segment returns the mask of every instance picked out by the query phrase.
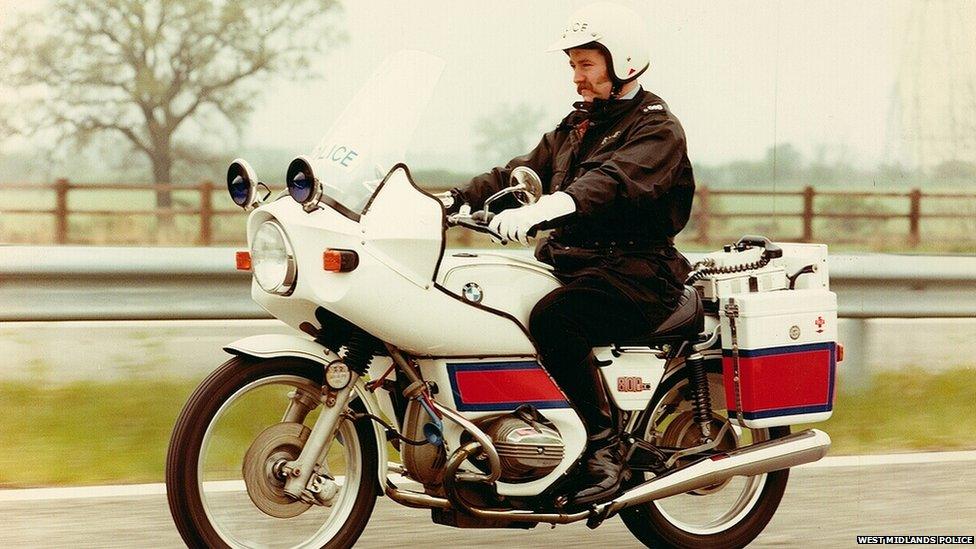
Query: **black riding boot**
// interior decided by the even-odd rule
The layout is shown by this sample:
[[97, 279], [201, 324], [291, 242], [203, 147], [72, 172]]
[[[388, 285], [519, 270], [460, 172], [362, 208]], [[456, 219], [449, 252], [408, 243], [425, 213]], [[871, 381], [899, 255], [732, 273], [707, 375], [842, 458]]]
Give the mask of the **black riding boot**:
[[588, 437], [586, 450], [583, 457], [583, 466], [574, 491], [570, 496], [570, 501], [580, 506], [599, 502], [613, 497], [629, 473], [623, 460], [620, 441], [620, 426], [614, 415], [595, 357], [591, 354], [584, 362], [577, 383], [568, 383], [567, 393], [581, 415]]

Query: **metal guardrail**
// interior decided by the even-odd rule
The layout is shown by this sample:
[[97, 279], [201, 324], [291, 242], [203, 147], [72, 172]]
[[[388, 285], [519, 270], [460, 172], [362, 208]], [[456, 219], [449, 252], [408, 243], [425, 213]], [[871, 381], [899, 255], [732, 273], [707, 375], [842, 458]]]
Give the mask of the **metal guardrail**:
[[[39, 320], [106, 320], [233, 319], [270, 318], [250, 297], [250, 274], [235, 270], [235, 248], [20, 247], [0, 245], [0, 322]], [[840, 254], [829, 257], [831, 289], [837, 293], [841, 318], [976, 318], [976, 257], [873, 254]], [[518, 249], [512, 253], [529, 254], [528, 250]], [[700, 254], [687, 254], [693, 262]]]
[[[0, 322], [53, 321], [244, 319], [271, 318], [250, 297], [251, 275], [235, 269], [235, 248], [169, 248], [37, 247], [0, 246]], [[845, 390], [865, 390], [872, 381], [865, 352], [870, 335], [866, 319], [883, 318], [976, 318], [976, 257], [873, 254], [837, 254], [829, 257], [831, 289], [838, 294], [839, 315], [847, 320], [840, 327], [847, 352], [843, 367]], [[510, 252], [529, 255], [529, 250], [517, 249]], [[695, 262], [701, 254], [687, 254]]]

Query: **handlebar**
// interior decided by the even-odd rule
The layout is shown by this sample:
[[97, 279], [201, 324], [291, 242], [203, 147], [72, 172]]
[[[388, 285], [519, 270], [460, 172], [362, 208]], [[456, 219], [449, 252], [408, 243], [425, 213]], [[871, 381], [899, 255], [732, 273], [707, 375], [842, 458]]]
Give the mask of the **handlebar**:
[[447, 216], [448, 226], [461, 226], [474, 231], [490, 235], [504, 245], [508, 243], [507, 239], [489, 228], [490, 223], [495, 214], [491, 212], [487, 212], [480, 210], [469, 215], [455, 214]]

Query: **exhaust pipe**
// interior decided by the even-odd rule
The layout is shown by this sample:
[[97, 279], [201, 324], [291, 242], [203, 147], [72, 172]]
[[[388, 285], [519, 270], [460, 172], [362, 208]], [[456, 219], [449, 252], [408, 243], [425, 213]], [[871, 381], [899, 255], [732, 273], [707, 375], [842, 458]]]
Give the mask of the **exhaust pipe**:
[[424, 494], [398, 489], [388, 481], [385, 493], [398, 503], [411, 507], [426, 508], [458, 509], [477, 517], [485, 519], [558, 524], [566, 524], [586, 519], [589, 528], [595, 528], [622, 509], [717, 484], [735, 476], [753, 476], [816, 461], [825, 456], [831, 442], [828, 434], [816, 429], [812, 429], [715, 455], [653, 479], [631, 489], [612, 501], [594, 507], [589, 510], [570, 514], [556, 513], [538, 513], [514, 510], [506, 511], [473, 508], [457, 494], [455, 475], [460, 465], [481, 446], [479, 442], [472, 442], [454, 452], [445, 467], [444, 487], [447, 499]]
[[670, 473], [657, 477], [630, 490], [612, 501], [597, 506], [587, 523], [592, 529], [609, 517], [626, 508], [698, 489], [722, 482], [734, 476], [753, 476], [816, 461], [825, 456], [831, 444], [830, 437], [823, 431], [810, 429], [781, 438], [763, 442], [709, 457]]

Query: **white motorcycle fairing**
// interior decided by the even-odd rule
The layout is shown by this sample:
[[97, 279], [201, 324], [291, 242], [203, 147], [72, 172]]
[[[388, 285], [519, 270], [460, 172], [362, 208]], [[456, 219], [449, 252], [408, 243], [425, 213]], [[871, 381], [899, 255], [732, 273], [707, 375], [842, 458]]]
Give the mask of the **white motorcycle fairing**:
[[[405, 166], [398, 165], [388, 174], [358, 222], [328, 207], [308, 214], [293, 200], [278, 200], [253, 211], [248, 224], [249, 244], [261, 223], [274, 219], [286, 228], [299, 274], [292, 294], [284, 297], [266, 292], [254, 280], [251, 297], [271, 314], [297, 329], [304, 323], [312, 323], [318, 328], [314, 312], [319, 305], [358, 326], [367, 326], [372, 335], [415, 356], [484, 356], [487, 348], [495, 356], [532, 356], [536, 353], [525, 329], [531, 307], [557, 283], [549, 274], [543, 275], [545, 283], [536, 283], [531, 293], [520, 292], [517, 301], [503, 300], [497, 310], [464, 300], [460, 295], [434, 283], [444, 246], [443, 212], [438, 200], [414, 185]], [[351, 272], [337, 273], [314, 267], [322, 264], [323, 252], [327, 249], [355, 250], [359, 258], [359, 265]], [[513, 259], [509, 264], [515, 266], [525, 263]]]

